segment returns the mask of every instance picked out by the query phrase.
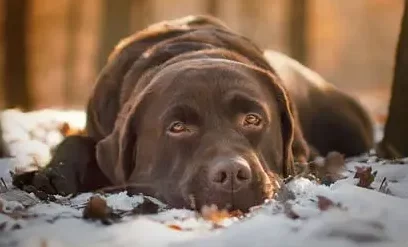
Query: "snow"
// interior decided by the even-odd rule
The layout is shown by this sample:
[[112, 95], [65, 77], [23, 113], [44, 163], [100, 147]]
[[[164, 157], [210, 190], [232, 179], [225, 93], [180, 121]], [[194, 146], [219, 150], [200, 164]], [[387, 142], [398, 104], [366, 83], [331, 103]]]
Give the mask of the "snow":
[[[345, 173], [346, 179], [340, 180], [330, 186], [321, 185], [304, 178], [295, 179], [288, 184], [288, 188], [294, 193], [295, 198], [284, 203], [273, 200], [253, 209], [244, 219], [228, 218], [216, 224], [199, 216], [196, 212], [180, 209], [163, 210], [156, 214], [144, 215], [128, 215], [123, 217], [120, 222], [109, 225], [82, 219], [83, 209], [93, 193], [85, 193], [72, 197], [58, 197], [56, 202], [39, 203], [26, 209], [18, 202], [0, 199], [3, 212], [21, 212], [25, 217], [18, 219], [0, 213], [0, 246], [65, 246], [232, 246], [236, 247], [245, 246], [257, 247], [266, 246], [313, 246], [318, 247], [337, 246], [341, 247], [364, 246], [408, 246], [408, 159], [397, 161], [381, 160], [372, 155], [363, 155], [347, 160]], [[4, 134], [10, 153], [15, 154], [15, 158], [0, 159], [0, 177], [11, 187], [10, 169], [45, 165], [50, 156], [50, 150], [63, 139], [56, 130], [61, 123], [66, 121], [78, 128], [83, 128], [86, 116], [81, 112], [49, 110], [27, 113], [11, 110], [1, 113]], [[145, 199], [142, 195], [129, 196], [124, 192], [100, 195], [114, 211], [119, 213], [129, 211], [141, 204]], [[370, 190], [356, 186], [357, 180], [353, 178], [357, 166], [361, 167], [370, 166], [377, 174]], [[324, 211], [318, 208], [318, 196], [323, 196], [340, 205]], [[300, 218], [294, 219], [288, 217], [284, 212], [288, 206]], [[160, 209], [164, 206], [158, 202]]]

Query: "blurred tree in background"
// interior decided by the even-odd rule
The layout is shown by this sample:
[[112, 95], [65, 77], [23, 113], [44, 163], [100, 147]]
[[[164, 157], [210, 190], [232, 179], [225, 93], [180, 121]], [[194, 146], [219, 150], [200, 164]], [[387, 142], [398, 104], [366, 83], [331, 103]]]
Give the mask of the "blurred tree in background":
[[290, 7], [288, 15], [289, 17], [288, 26], [289, 34], [290, 52], [292, 57], [303, 64], [307, 64], [307, 42], [308, 20], [307, 11], [308, 7], [307, 5], [308, 1], [302, 0], [301, 1], [297, 0], [290, 0]]
[[404, 14], [401, 21], [401, 28], [396, 52], [394, 76], [392, 86], [392, 95], [389, 108], [389, 115], [385, 127], [384, 137], [378, 147], [378, 152], [380, 156], [387, 158], [400, 158], [408, 156], [408, 0], [405, 0]]
[[[98, 69], [101, 69], [106, 63], [108, 57], [112, 50], [121, 38], [128, 36], [130, 33], [131, 9], [132, 4], [132, 0], [124, 0], [116, 1], [106, 0], [102, 0], [102, 13], [101, 30], [100, 43], [98, 63]], [[139, 0], [140, 4], [143, 4], [144, 0]], [[142, 15], [144, 13], [135, 13], [138, 15]]]
[[6, 107], [18, 107], [24, 110], [29, 110], [32, 106], [32, 102], [29, 85], [28, 84], [26, 43], [26, 29], [27, 15], [29, 0], [4, 0], [4, 11], [5, 15], [4, 22], [4, 51], [5, 55], [4, 72], [4, 84], [4, 96], [6, 104]]

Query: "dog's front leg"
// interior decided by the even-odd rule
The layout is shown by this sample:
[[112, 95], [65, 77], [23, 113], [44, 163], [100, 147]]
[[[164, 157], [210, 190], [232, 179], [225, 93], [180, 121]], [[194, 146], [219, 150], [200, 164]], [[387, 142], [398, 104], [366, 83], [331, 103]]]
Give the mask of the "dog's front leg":
[[51, 161], [46, 167], [37, 171], [15, 175], [13, 177], [13, 184], [21, 189], [28, 191], [34, 188], [49, 194], [56, 194], [65, 195], [95, 190], [104, 186], [110, 186], [109, 180], [103, 174], [96, 161], [95, 148], [96, 142], [91, 138], [83, 136], [69, 136], [58, 145]]

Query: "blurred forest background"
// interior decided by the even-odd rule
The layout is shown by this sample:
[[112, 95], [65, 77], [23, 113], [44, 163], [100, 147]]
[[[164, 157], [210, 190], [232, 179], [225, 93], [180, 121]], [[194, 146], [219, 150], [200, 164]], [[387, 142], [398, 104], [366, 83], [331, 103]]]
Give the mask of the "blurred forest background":
[[396, 48], [403, 8], [404, 0], [359, 0], [341, 1], [319, 0], [0, 0], [0, 108], [19, 107], [26, 110], [45, 108], [67, 108], [82, 109], [92, 88], [98, 73], [105, 62], [110, 51], [121, 38], [139, 30], [154, 22], [180, 17], [191, 14], [210, 14], [220, 18], [235, 30], [253, 39], [263, 48], [275, 49], [291, 56], [319, 73], [331, 83], [357, 97], [379, 122], [385, 122], [390, 95]]

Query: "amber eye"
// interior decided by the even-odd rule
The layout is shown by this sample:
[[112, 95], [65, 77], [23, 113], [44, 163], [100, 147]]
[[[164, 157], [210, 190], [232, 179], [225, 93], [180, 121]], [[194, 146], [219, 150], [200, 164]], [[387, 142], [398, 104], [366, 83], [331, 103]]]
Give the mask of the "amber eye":
[[261, 124], [261, 120], [260, 116], [259, 116], [256, 114], [248, 114], [245, 116], [244, 123], [243, 121], [244, 126], [252, 125], [253, 126], [259, 126]]
[[170, 126], [168, 130], [173, 133], [179, 133], [183, 132], [187, 130], [186, 126], [183, 122], [177, 121], [178, 122], [173, 122]]

